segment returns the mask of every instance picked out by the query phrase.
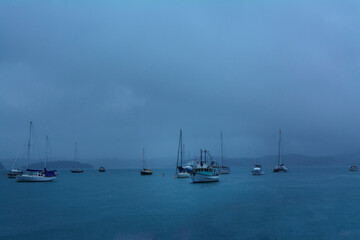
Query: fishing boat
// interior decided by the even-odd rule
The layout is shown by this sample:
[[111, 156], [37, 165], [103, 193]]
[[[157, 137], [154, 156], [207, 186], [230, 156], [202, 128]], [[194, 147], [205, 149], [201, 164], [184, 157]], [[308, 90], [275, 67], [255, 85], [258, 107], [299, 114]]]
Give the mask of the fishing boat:
[[[74, 165], [77, 164], [79, 159], [78, 156], [77, 146], [77, 142], [75, 142], [75, 146], [74, 157]], [[75, 173], [83, 173], [84, 171], [80, 168], [75, 168], [70, 170], [72, 171], [70, 172]]]
[[263, 170], [261, 165], [259, 164], [255, 164], [255, 165], [251, 172], [252, 172], [252, 175], [263, 175], [265, 174], [264, 170]]
[[281, 128], [279, 131], [279, 138], [278, 155], [278, 164], [273, 170], [273, 172], [288, 172], [288, 168], [283, 164], [285, 163], [281, 163]]
[[223, 140], [222, 131], [221, 134], [221, 144], [220, 153], [221, 157], [220, 161], [221, 159], [220, 170], [220, 174], [230, 174], [230, 168], [228, 166], [224, 166], [223, 163]]
[[354, 164], [349, 167], [349, 171], [357, 172], [358, 171], [358, 167]]
[[[213, 168], [207, 164], [206, 157], [207, 154], [209, 154], [209, 151], [205, 150], [200, 150], [200, 162], [197, 166], [192, 169], [192, 172], [191, 176], [193, 183], [198, 183], [215, 182], [219, 181], [219, 171], [217, 168]], [[204, 153], [205, 159], [204, 163], [202, 160], [203, 156], [203, 155]]]
[[[49, 157], [50, 150], [50, 146], [48, 138], [48, 136], [46, 136], [46, 158], [44, 162], [44, 168], [43, 170], [35, 169], [29, 169], [30, 150], [31, 148], [32, 132], [33, 124], [31, 120], [30, 125], [30, 129], [29, 138], [27, 146], [28, 151], [27, 152], [27, 166], [28, 166], [26, 170], [28, 174], [18, 175], [16, 177], [17, 182], [47, 182], [54, 181], [56, 178], [56, 170], [48, 171], [46, 168], [46, 163]], [[36, 144], [34, 140], [33, 145], [35, 145]]]
[[99, 170], [99, 172], [105, 172], [105, 168], [104, 167], [100, 167]]
[[141, 171], [141, 175], [152, 175], [152, 171], [149, 169], [145, 168], [145, 164], [144, 151], [144, 147], [142, 151], [143, 155], [143, 169]]
[[[188, 172], [186, 168], [183, 167], [183, 151], [182, 134], [182, 130], [180, 129], [179, 143], [178, 148], [177, 160], [176, 167], [176, 178], [188, 178], [190, 177], [190, 173]], [[179, 158], [180, 160], [180, 166], [179, 163]]]

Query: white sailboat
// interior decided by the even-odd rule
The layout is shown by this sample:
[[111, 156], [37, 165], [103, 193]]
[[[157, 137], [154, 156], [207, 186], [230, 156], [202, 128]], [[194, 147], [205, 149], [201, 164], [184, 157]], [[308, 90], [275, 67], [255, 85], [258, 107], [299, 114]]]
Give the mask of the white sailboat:
[[[183, 151], [182, 134], [182, 129], [180, 129], [179, 143], [178, 148], [177, 160], [176, 167], [176, 177], [179, 178], [189, 178], [190, 176], [191, 175], [187, 172], [186, 168], [183, 167]], [[179, 163], [179, 157], [180, 159], [180, 166]]]
[[[78, 155], [77, 146], [77, 142], [75, 142], [75, 146], [74, 157], [74, 165], [78, 162], [79, 158]], [[83, 173], [84, 171], [80, 168], [75, 168], [70, 170], [72, 171], [70, 172], [75, 173]]]
[[[193, 168], [191, 176], [193, 183], [198, 183], [215, 182], [219, 181], [219, 172], [217, 168], [212, 168], [211, 166], [207, 165], [206, 159], [206, 155], [210, 152], [206, 150], [200, 150], [200, 163], [195, 166]], [[203, 163], [202, 158], [204, 152], [205, 160]]]
[[283, 164], [285, 163], [281, 163], [281, 128], [279, 131], [279, 140], [278, 157], [278, 164], [273, 170], [273, 172], [288, 172], [288, 168]]
[[230, 174], [230, 168], [226, 166], [223, 165], [223, 140], [222, 131], [221, 133], [221, 159], [220, 170], [220, 174]]
[[[56, 179], [56, 175], [55, 170], [49, 172], [46, 168], [46, 159], [44, 163], [44, 170], [33, 169], [29, 169], [30, 150], [32, 143], [31, 145], [32, 135], [32, 129], [33, 125], [31, 120], [30, 125], [30, 129], [29, 138], [27, 146], [28, 150], [27, 155], [27, 174], [19, 175], [16, 176], [17, 183], [18, 182], [48, 182], [53, 181]], [[46, 138], [47, 158], [48, 156], [48, 152], [49, 146], [48, 137], [46, 137]]]

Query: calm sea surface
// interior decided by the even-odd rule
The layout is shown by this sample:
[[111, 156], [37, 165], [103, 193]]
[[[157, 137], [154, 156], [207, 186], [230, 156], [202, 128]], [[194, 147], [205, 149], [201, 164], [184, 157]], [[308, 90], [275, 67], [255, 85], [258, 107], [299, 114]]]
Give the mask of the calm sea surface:
[[0, 239], [217, 239], [253, 239], [268, 240], [360, 239], [360, 173], [350, 172], [345, 168], [290, 168], [291, 172], [283, 174], [273, 174], [270, 169], [265, 169], [266, 176], [252, 176], [249, 169], [233, 167], [231, 175], [222, 175], [219, 183], [192, 184], [190, 179], [174, 179], [174, 170], [154, 170], [154, 176], [140, 176], [139, 170], [109, 170], [105, 173], [89, 170], [81, 174], [73, 174], [68, 171], [61, 171], [55, 183], [19, 183], [0, 174]]

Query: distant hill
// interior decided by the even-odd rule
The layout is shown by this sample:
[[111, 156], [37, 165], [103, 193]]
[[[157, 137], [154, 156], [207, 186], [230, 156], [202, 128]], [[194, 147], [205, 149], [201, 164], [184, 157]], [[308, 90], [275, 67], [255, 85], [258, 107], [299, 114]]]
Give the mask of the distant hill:
[[[300, 166], [304, 167], [309, 166], [322, 166], [326, 167], [335, 166], [348, 166], [354, 163], [360, 166], [360, 153], [355, 153], [351, 154], [346, 154], [326, 156], [307, 156], [299, 154], [286, 154], [281, 157], [281, 161], [285, 163], [286, 166]], [[263, 166], [272, 167], [277, 164], [277, 156], [273, 155], [274, 156], [266, 156], [258, 158], [224, 158], [224, 165], [227, 165], [235, 167], [243, 167], [251, 165], [258, 163], [262, 164]]]
[[1, 162], [0, 163], [0, 170], [4, 170], [5, 168]]
[[[54, 169], [58, 170], [63, 169], [71, 169], [75, 168], [88, 169], [92, 169], [93, 167], [91, 164], [83, 163], [72, 161], [51, 161], [47, 162], [47, 169]], [[29, 165], [29, 168], [37, 169], [41, 169], [44, 167], [44, 163], [42, 162], [38, 162]]]

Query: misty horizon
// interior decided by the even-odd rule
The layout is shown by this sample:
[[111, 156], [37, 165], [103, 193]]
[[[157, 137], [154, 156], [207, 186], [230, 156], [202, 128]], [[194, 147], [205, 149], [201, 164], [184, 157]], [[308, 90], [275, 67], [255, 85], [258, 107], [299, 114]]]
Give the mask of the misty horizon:
[[224, 132], [224, 155], [256, 157], [277, 153], [278, 129], [283, 130], [283, 153], [296, 153], [319, 156], [357, 152], [360, 145], [360, 115], [357, 109], [360, 87], [358, 61], [360, 30], [356, 27], [360, 17], [355, 10], [360, 4], [356, 2], [340, 3], [328, 0], [326, 9], [319, 3], [292, 2], [280, 4], [270, 3], [234, 2], [223, 4], [213, 2], [190, 5], [183, 3], [136, 4], [127, 1], [111, 4], [90, 2], [85, 10], [81, 4], [53, 3], [15, 3], [6, 1], [0, 4], [0, 29], [2, 33], [0, 65], [0, 104], [2, 137], [0, 141], [0, 158], [13, 158], [26, 141], [29, 121], [35, 122], [39, 144], [44, 144], [46, 134], [50, 137], [55, 155], [72, 158], [74, 149], [74, 143], [78, 141], [80, 158], [100, 158], [104, 157], [137, 158], [144, 146], [147, 156], [156, 158], [176, 156], [179, 130], [183, 129], [186, 148], [193, 154], [205, 148], [217, 155], [220, 147], [220, 131]]

